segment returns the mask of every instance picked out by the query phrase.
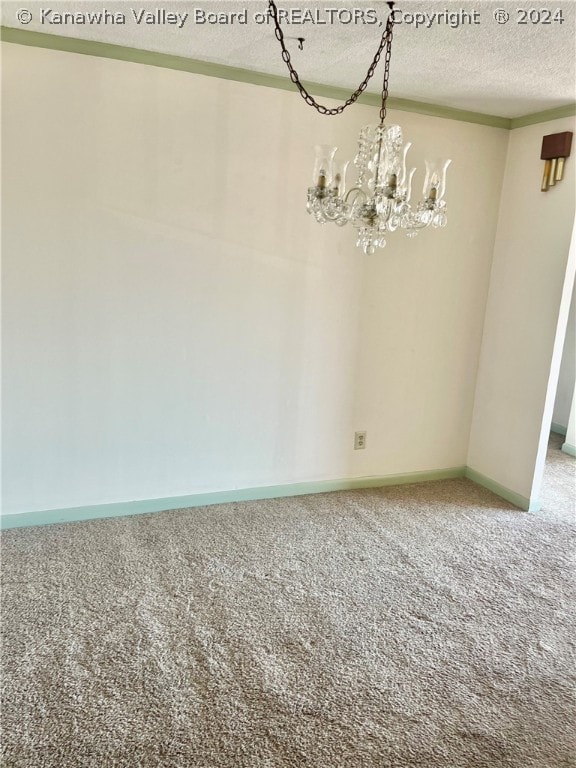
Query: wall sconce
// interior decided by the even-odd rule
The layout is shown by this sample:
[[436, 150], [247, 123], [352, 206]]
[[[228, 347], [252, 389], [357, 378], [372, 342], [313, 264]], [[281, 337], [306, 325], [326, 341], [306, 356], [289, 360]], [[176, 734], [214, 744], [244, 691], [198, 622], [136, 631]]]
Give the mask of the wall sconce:
[[541, 159], [545, 160], [544, 172], [542, 182], [541, 191], [545, 192], [563, 178], [565, 159], [570, 155], [573, 133], [568, 131], [566, 132], [548, 135], [543, 137], [541, 155]]

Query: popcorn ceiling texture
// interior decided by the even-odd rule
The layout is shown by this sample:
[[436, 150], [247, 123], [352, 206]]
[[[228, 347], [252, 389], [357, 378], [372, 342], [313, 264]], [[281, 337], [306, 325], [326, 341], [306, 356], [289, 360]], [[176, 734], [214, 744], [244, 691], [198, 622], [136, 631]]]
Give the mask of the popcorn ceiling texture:
[[521, 512], [466, 479], [246, 503], [82, 523], [11, 530], [3, 534], [3, 767], [8, 768], [387, 768], [565, 768], [576, 765], [576, 716], [574, 696], [574, 586], [570, 564], [576, 529], [558, 518], [549, 521]]
[[[390, 79], [390, 96], [424, 101], [450, 107], [506, 117], [517, 117], [575, 102], [575, 72], [574, 39], [576, 27], [576, 3], [562, 0], [549, 6], [550, 11], [562, 10], [563, 23], [535, 15], [541, 22], [517, 23], [523, 20], [516, 9], [523, 4], [485, 0], [458, 2], [412, 0], [408, 3], [397, 3], [397, 9], [433, 19], [418, 27], [409, 23], [396, 24]], [[25, 29], [122, 45], [284, 76], [288, 76], [271, 24], [195, 24], [189, 19], [183, 27], [166, 24], [136, 24], [130, 9], [156, 11], [158, 2], [125, 3], [87, 0], [81, 4], [57, 1], [47, 5], [36, 0], [3, 2], [3, 25], [21, 28], [15, 13], [24, 5], [34, 16]], [[301, 52], [295, 39], [287, 43], [302, 80], [355, 89], [364, 77], [383, 30], [375, 26], [349, 23], [305, 24], [283, 25], [286, 36], [306, 38]], [[41, 8], [49, 8], [59, 13], [108, 9], [125, 13], [128, 21], [123, 25], [41, 24]], [[179, 0], [159, 5], [164, 9], [193, 17], [195, 9], [224, 13], [247, 11], [252, 19], [254, 13], [266, 11], [264, 0], [236, 0], [229, 2]], [[386, 2], [340, 2], [280, 1], [279, 9], [318, 10], [340, 8], [347, 10], [377, 9], [380, 20], [387, 18]], [[478, 15], [479, 25], [437, 23], [434, 16], [448, 10]], [[380, 66], [367, 91], [380, 93], [383, 71]], [[507, 24], [496, 24], [493, 13], [505, 8], [511, 17]], [[545, 4], [523, 6], [538, 13]]]

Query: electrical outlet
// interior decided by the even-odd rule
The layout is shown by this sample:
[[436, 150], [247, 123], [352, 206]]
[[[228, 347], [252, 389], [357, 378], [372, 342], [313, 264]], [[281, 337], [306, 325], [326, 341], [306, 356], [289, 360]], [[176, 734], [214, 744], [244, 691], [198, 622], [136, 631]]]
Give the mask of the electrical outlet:
[[366, 449], [366, 438], [367, 434], [366, 431], [356, 431], [354, 437], [354, 450]]

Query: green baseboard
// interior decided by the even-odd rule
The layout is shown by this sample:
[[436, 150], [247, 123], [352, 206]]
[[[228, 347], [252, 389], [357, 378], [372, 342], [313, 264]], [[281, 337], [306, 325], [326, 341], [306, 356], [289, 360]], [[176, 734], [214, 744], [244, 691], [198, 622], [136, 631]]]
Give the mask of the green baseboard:
[[465, 466], [451, 468], [375, 477], [365, 477], [252, 488], [237, 489], [224, 491], [158, 499], [123, 502], [79, 507], [6, 514], [0, 516], [0, 528], [5, 529], [99, 519], [212, 505], [238, 501], [245, 501], [312, 494], [327, 492], [416, 483], [465, 477]]
[[576, 447], [573, 445], [566, 442], [562, 445], [561, 449], [563, 452], [571, 456], [576, 457]]
[[[0, 516], [0, 528], [5, 529], [91, 520], [198, 507], [232, 502], [257, 500], [349, 490], [426, 482], [464, 477], [491, 491], [524, 511], [537, 512], [540, 508], [539, 502], [530, 500], [468, 467], [461, 466], [443, 469], [382, 476], [375, 476], [240, 489], [165, 498], [122, 502], [69, 508], [6, 514]], [[572, 456], [576, 455], [576, 447], [565, 443], [561, 449]]]
[[524, 511], [533, 512], [538, 512], [541, 504], [537, 501], [533, 501], [511, 490], [471, 468], [467, 467], [465, 473], [465, 477], [503, 498]]
[[567, 432], [567, 428], [557, 423], [553, 422], [552, 421], [550, 431], [553, 433], [558, 434], [562, 436], [566, 436]]

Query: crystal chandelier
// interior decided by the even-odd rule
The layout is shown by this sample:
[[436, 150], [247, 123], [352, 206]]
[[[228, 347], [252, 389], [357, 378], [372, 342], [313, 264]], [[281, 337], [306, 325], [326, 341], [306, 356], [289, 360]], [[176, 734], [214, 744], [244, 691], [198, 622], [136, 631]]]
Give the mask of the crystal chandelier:
[[358, 230], [357, 244], [367, 254], [375, 254], [376, 248], [386, 246], [386, 235], [399, 229], [404, 230], [408, 237], [413, 237], [426, 227], [445, 227], [447, 222], [445, 195], [446, 174], [450, 159], [427, 161], [422, 200], [413, 207], [410, 202], [415, 168], [407, 168], [407, 154], [412, 143], [404, 143], [401, 126], [395, 125], [385, 126], [389, 71], [394, 20], [393, 3], [388, 1], [390, 13], [378, 50], [363, 82], [344, 104], [334, 108], [327, 108], [317, 103], [302, 84], [291, 62], [280, 25], [274, 0], [269, 0], [270, 13], [275, 22], [275, 34], [282, 47], [282, 56], [288, 67], [291, 78], [308, 104], [316, 108], [321, 114], [330, 115], [340, 114], [346, 107], [355, 102], [366, 87], [384, 51], [385, 67], [379, 124], [366, 126], [360, 132], [358, 150], [353, 162], [357, 172], [356, 182], [350, 189], [346, 189], [346, 178], [349, 162], [337, 163], [334, 158], [338, 147], [317, 144], [312, 184], [308, 189], [307, 210], [320, 223], [335, 222], [339, 227], [351, 222]]

